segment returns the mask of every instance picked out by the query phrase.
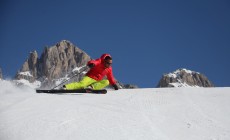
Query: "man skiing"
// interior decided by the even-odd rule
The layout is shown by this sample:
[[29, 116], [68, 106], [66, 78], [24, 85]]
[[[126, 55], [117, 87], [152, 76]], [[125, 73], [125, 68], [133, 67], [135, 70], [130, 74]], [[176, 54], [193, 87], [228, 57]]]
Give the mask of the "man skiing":
[[[118, 87], [114, 78], [112, 70], [112, 59], [111, 55], [107, 54], [103, 54], [101, 57], [95, 60], [92, 60], [87, 63], [87, 65], [90, 69], [83, 78], [80, 82], [75, 82], [68, 84], [64, 85], [63, 88], [67, 90], [82, 89], [87, 88], [95, 90], [99, 90], [104, 88], [109, 85], [109, 84], [113, 86], [115, 90], [118, 90]], [[106, 75], [107, 77], [107, 79], [103, 79]]]

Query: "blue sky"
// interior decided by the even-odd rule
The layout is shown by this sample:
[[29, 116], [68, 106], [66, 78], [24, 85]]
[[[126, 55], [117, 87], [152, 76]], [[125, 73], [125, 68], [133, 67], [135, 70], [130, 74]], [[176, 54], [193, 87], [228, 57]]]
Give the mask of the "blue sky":
[[203, 73], [217, 86], [230, 86], [229, 74], [230, 70], [230, 2], [227, 0], [195, 0], [191, 1], [183, 0], [116, 0], [112, 1], [108, 0], [33, 0], [2, 0], [0, 6], [0, 66], [5, 77], [13, 77], [20, 68], [28, 56], [30, 51], [37, 50], [40, 56], [45, 46], [51, 46], [62, 40], [68, 40], [83, 50], [93, 58], [98, 58], [104, 53], [110, 53], [113, 57], [113, 69], [115, 77], [122, 82], [135, 84], [141, 87], [155, 87], [163, 74], [174, 71], [179, 68], [185, 68]]

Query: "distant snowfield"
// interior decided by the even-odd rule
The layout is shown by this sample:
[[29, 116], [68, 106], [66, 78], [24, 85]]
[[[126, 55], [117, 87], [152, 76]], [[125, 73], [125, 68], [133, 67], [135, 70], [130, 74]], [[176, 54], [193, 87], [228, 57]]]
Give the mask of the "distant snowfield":
[[21, 89], [15, 87], [8, 82], [0, 80], [0, 140], [230, 140], [230, 88], [161, 88], [137, 89], [110, 91], [106, 95], [86, 94], [38, 94], [32, 89], [25, 88]]

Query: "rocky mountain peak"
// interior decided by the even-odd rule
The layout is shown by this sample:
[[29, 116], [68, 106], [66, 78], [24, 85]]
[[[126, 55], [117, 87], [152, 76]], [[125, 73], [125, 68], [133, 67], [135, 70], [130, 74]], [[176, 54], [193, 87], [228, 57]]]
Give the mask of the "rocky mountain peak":
[[42, 53], [41, 60], [40, 60], [42, 64], [41, 67], [43, 71], [42, 72], [44, 75], [50, 79], [59, 78], [64, 76], [74, 68], [77, 67], [79, 67], [86, 64], [90, 59], [90, 56], [88, 55], [80, 49], [72, 44], [71, 42], [64, 40], [49, 48], [46, 48], [44, 52]]
[[30, 52], [29, 56], [23, 64], [20, 70], [21, 71], [18, 71], [15, 77], [15, 79], [19, 80], [21, 79], [25, 79], [31, 82], [34, 82], [36, 80], [37, 76], [37, 66], [39, 59], [38, 60], [38, 55], [36, 51], [32, 51], [34, 52]]
[[173, 72], [166, 74], [163, 75], [157, 86], [158, 87], [214, 87], [214, 85], [210, 82], [206, 76], [198, 72], [193, 71], [185, 69], [184, 67]]
[[85, 65], [91, 59], [89, 55], [88, 55], [83, 51], [74, 45], [69, 41], [65, 40], [62, 40], [55, 45], [50, 47], [45, 47], [40, 57], [38, 57], [38, 55], [36, 51], [34, 51], [30, 53], [28, 58], [24, 63], [21, 68], [18, 72], [14, 78], [18, 80], [23, 79], [30, 81], [28, 82], [33, 82], [36, 80], [38, 80], [42, 82], [45, 80], [46, 81], [46, 85], [50, 85], [54, 79], [56, 79], [64, 77], [76, 67], [79, 67]]

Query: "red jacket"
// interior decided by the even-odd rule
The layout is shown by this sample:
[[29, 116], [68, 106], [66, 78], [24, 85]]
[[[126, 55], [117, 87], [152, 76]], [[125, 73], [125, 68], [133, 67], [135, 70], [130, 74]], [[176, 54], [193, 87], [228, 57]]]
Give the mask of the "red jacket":
[[113, 75], [112, 69], [111, 65], [109, 68], [106, 68], [104, 65], [104, 60], [106, 56], [108, 56], [112, 57], [108, 54], [103, 54], [101, 57], [101, 58], [94, 60], [89, 61], [88, 64], [94, 63], [92, 64], [96, 65], [88, 71], [86, 75], [89, 77], [98, 81], [102, 80], [105, 77], [103, 76], [107, 76], [107, 78], [109, 81], [111, 85], [117, 84], [116, 83], [116, 82]]

